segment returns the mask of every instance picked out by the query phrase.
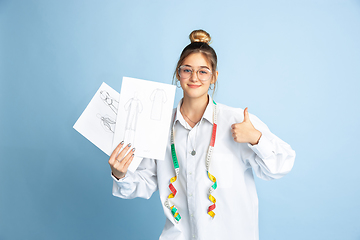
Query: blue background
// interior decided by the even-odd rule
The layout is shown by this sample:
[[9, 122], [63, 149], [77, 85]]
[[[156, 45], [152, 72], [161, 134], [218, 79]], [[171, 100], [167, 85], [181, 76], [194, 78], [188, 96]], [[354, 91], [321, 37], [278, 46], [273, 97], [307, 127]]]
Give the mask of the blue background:
[[[211, 34], [219, 62], [218, 90], [215, 96], [215, 101], [235, 107], [249, 107], [249, 111], [265, 122], [275, 134], [290, 144], [298, 154], [292, 172], [280, 180], [268, 181], [256, 180], [260, 203], [260, 240], [347, 239], [360, 239], [359, 143], [360, 67], [360, 2], [355, 0], [241, 1], [109, 1], [54, 1], [38, 0], [16, 1], [0, 0], [0, 106], [1, 112], [0, 137], [0, 239], [157, 239], [161, 233], [165, 220], [157, 191], [150, 200], [141, 199], [125, 200], [113, 197], [111, 193], [112, 184], [107, 156], [76, 131], [72, 127], [103, 81], [120, 92], [122, 76], [127, 76], [167, 83], [171, 83], [174, 69], [181, 51], [189, 43], [188, 36], [192, 30], [202, 28]], [[183, 93], [178, 89], [175, 105]]]

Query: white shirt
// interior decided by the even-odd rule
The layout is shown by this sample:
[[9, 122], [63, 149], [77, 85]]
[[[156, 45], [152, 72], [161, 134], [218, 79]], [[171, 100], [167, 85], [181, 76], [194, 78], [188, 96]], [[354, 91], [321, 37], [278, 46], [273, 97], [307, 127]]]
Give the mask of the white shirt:
[[[207, 213], [207, 209], [212, 203], [208, 198], [208, 191], [212, 184], [206, 173], [205, 159], [212, 132], [213, 106], [212, 100], [209, 95], [209, 103], [200, 122], [192, 129], [186, 122], [180, 112], [181, 100], [176, 110], [176, 117], [174, 123], [175, 148], [180, 168], [179, 177], [174, 184], [177, 191], [176, 197], [170, 200], [178, 209], [181, 219], [177, 224], [169, 209], [163, 204], [163, 209], [167, 219], [160, 240], [218, 239], [231, 239], [258, 240], [258, 200], [253, 175], [253, 171], [259, 178], [267, 180], [280, 178], [290, 171], [294, 163], [295, 153], [289, 145], [270, 132], [267, 126], [255, 116], [250, 113], [250, 119], [255, 128], [262, 133], [259, 143], [253, 146], [247, 143], [238, 143], [233, 140], [231, 132], [231, 124], [242, 122], [244, 117], [243, 110], [229, 107], [221, 104], [217, 104], [217, 119], [218, 123], [216, 139], [210, 169], [210, 173], [216, 177], [218, 185], [216, 190], [212, 194], [216, 199], [215, 216], [213, 220]], [[128, 172], [124, 178], [117, 181], [114, 177], [113, 190], [113, 195], [122, 198], [130, 199], [135, 197], [150, 198], [153, 192], [159, 190], [161, 202], [164, 203], [171, 192], [169, 188], [170, 179], [175, 176], [175, 172], [171, 155], [170, 140], [170, 135], [167, 148], [165, 160], [143, 159], [135, 173]], [[196, 147], [196, 155], [192, 156], [191, 151]]]

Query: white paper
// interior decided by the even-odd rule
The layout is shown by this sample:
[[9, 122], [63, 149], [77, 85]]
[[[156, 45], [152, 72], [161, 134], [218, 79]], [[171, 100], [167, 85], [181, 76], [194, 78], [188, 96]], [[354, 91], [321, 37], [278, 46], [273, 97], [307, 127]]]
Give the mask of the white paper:
[[143, 80], [132, 78], [124, 77], [122, 83], [119, 104], [116, 127], [113, 144], [113, 149], [119, 143], [124, 140], [125, 144], [131, 143], [136, 149], [135, 156], [141, 158], [153, 158], [159, 160], [164, 160], [170, 127], [176, 87], [173, 85]]
[[76, 130], [95, 145], [108, 155], [110, 156], [113, 150], [112, 144], [115, 131], [116, 122], [116, 118], [118, 110], [119, 93], [110, 87], [106, 83], [102, 83], [102, 84], [90, 102], [73, 127]]

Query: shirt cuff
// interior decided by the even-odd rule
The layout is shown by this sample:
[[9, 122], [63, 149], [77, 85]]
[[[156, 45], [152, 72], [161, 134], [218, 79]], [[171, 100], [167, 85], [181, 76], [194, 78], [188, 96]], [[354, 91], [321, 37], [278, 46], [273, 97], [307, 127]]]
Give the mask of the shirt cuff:
[[126, 174], [123, 178], [117, 179], [111, 172], [111, 177], [112, 177], [114, 181], [119, 182], [123, 182], [128, 176], [128, 174]]
[[275, 153], [272, 147], [272, 143], [263, 133], [261, 137], [259, 140], [258, 144], [254, 145], [250, 145], [252, 144], [248, 143], [249, 148], [253, 150], [261, 159], [265, 159], [271, 156]]

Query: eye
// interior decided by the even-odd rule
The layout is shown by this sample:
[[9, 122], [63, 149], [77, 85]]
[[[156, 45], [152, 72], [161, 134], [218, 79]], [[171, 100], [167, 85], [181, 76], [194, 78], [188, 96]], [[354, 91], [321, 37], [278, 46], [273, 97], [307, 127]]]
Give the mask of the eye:
[[209, 71], [206, 69], [200, 69], [199, 72], [201, 75], [205, 75], [209, 74]]
[[191, 73], [192, 71], [192, 70], [187, 68], [182, 70], [184, 71], [182, 72], [187, 73]]

